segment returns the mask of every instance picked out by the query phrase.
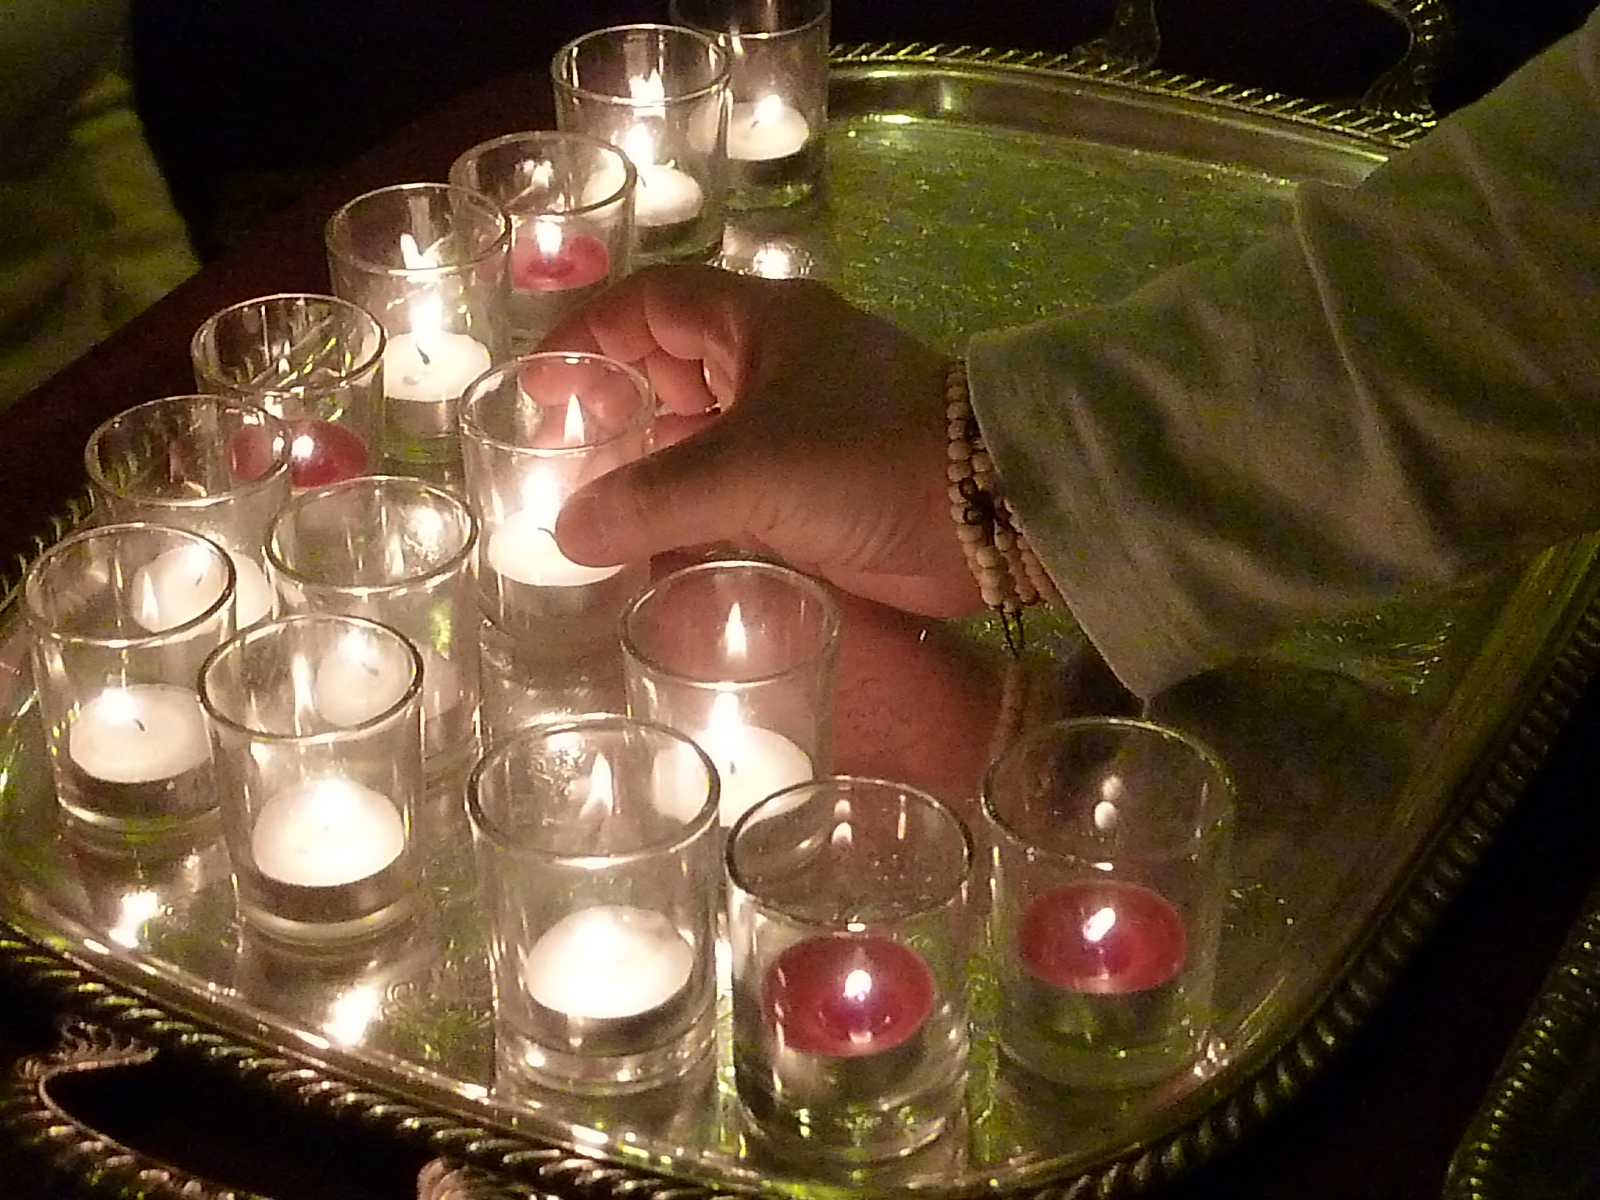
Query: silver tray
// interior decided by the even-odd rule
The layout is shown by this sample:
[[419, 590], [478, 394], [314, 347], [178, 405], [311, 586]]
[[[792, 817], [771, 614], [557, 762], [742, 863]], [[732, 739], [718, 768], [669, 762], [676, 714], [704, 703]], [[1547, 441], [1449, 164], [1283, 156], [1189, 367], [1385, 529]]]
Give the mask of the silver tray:
[[[988, 1032], [995, 1000], [986, 969], [975, 969], [976, 1050], [962, 1119], [939, 1143], [901, 1162], [849, 1175], [765, 1160], [741, 1137], [724, 1056], [709, 1077], [652, 1098], [608, 1102], [497, 1093], [482, 929], [456, 777], [437, 786], [426, 811], [428, 920], [363, 962], [287, 967], [237, 936], [226, 859], [214, 844], [154, 867], [87, 852], [65, 837], [51, 793], [14, 597], [0, 611], [0, 955], [72, 1010], [331, 1110], [357, 1110], [440, 1154], [583, 1195], [818, 1194], [838, 1185], [941, 1197], [994, 1192], [1123, 1195], [1186, 1170], [1289, 1100], [1358, 1026], [1506, 816], [1600, 656], [1595, 539], [1581, 539], [1471, 589], [1413, 597], [1358, 620], [1303, 628], [1264, 655], [1191, 682], [1153, 704], [1152, 716], [1199, 732], [1233, 765], [1241, 806], [1213, 1042], [1200, 1068], [1164, 1085], [1111, 1098], [1042, 1087], [998, 1062]], [[826, 200], [814, 209], [735, 225], [727, 246], [736, 265], [810, 272], [950, 350], [972, 331], [1115, 298], [1167, 265], [1237, 249], [1284, 223], [1295, 187], [1309, 181], [1348, 187], [1424, 128], [1406, 116], [1320, 106], [1161, 76], [1086, 56], [1056, 59], [913, 47], [866, 47], [835, 57]], [[1000, 737], [1052, 715], [1127, 707], [1069, 622], [1034, 622], [1027, 656], [1013, 665], [988, 622], [931, 623], [848, 603], [835, 769], [904, 777], [969, 808], [979, 772]]]

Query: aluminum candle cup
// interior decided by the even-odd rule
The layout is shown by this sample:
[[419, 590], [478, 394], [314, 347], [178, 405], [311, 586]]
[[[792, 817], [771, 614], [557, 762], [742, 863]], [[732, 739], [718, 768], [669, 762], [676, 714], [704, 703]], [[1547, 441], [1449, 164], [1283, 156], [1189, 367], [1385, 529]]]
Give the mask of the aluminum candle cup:
[[513, 221], [513, 238], [510, 256], [509, 331], [512, 352], [527, 354], [554, 325], [629, 272], [634, 239], [633, 212], [636, 172], [624, 153], [605, 141], [575, 132], [532, 131], [507, 134], [473, 147], [459, 157], [450, 169], [450, 182], [482, 193], [499, 203]]
[[212, 653], [201, 671], [202, 700], [211, 720], [221, 795], [224, 833], [232, 862], [241, 915], [262, 936], [295, 945], [328, 946], [386, 931], [415, 910], [410, 820], [423, 788], [421, 720], [422, 663], [419, 653], [403, 635], [385, 625], [346, 615], [314, 614], [281, 618], [242, 633]]
[[306, 293], [285, 293], [254, 298], [228, 307], [208, 318], [191, 338], [190, 351], [197, 387], [257, 405], [283, 419], [289, 427], [292, 481], [296, 488], [319, 486], [375, 470], [382, 427], [382, 364], [386, 337], [374, 317], [358, 306], [337, 297]]
[[561, 506], [582, 483], [644, 454], [653, 417], [653, 393], [646, 379], [627, 365], [593, 354], [545, 353], [513, 360], [480, 379], [463, 399], [461, 432], [464, 475], [469, 503], [480, 525], [476, 572], [483, 611], [497, 632], [516, 641], [519, 655], [563, 662], [589, 656], [601, 645], [614, 652], [617, 614], [647, 578], [648, 562], [595, 568], [574, 563], [561, 553], [552, 533]]
[[169, 525], [206, 536], [226, 548], [234, 562], [237, 625], [241, 629], [276, 614], [276, 598], [265, 571], [263, 547], [267, 526], [291, 494], [291, 438], [287, 424], [257, 406], [218, 395], [177, 395], [138, 405], [103, 422], [87, 441], [85, 459], [97, 520], [115, 522], [144, 521]]
[[187, 531], [143, 522], [92, 527], [63, 539], [32, 564], [24, 583], [21, 602], [31, 637], [32, 667], [54, 780], [62, 808], [89, 827], [120, 835], [154, 834], [189, 823], [213, 810], [218, 802], [211, 741], [197, 693], [199, 670], [207, 655], [234, 634], [234, 566], [217, 544]]
[[558, 128], [595, 137], [619, 147], [638, 169], [634, 205], [638, 255], [643, 261], [710, 260], [719, 249], [722, 233], [726, 168], [724, 140], [728, 116], [729, 59], [726, 50], [703, 32], [673, 26], [636, 23], [593, 31], [560, 48], [551, 63]]
[[588, 1094], [638, 1091], [677, 1079], [703, 1058], [712, 1041], [717, 880], [715, 771], [691, 745], [670, 730], [615, 715], [529, 727], [497, 745], [475, 766], [466, 795], [488, 912], [500, 1065], [514, 1079]]
[[1144, 721], [1092, 718], [1054, 723], [1021, 736], [990, 766], [983, 787], [982, 807], [994, 844], [992, 942], [1002, 994], [1000, 1040], [1008, 1056], [1042, 1076], [1073, 1087], [1133, 1087], [1160, 1082], [1193, 1064], [1206, 1036], [1228, 878], [1227, 854], [1234, 797], [1230, 779], [1211, 751], [1185, 734]]
[[783, 206], [807, 200], [820, 185], [825, 158], [824, 145], [827, 110], [830, 10], [828, 0], [671, 0], [672, 21], [715, 37], [729, 52], [731, 108], [726, 139], [730, 206], [745, 209]]
[[446, 184], [414, 183], [382, 188], [355, 198], [334, 213], [324, 231], [334, 294], [371, 312], [387, 334], [383, 363], [386, 453], [400, 463], [428, 466], [456, 461], [457, 403], [468, 385], [506, 355], [511, 220], [493, 199], [471, 190]]
[[722, 780], [721, 823], [730, 827], [747, 809], [770, 794], [829, 771], [840, 618], [837, 605], [824, 584], [790, 568], [762, 561], [720, 560], [697, 564], [669, 575], [639, 594], [624, 611], [621, 627], [624, 681], [630, 713], [677, 729], [696, 741], [716, 765]]
[[421, 480], [391, 476], [364, 476], [301, 493], [286, 504], [269, 531], [266, 555], [287, 612], [333, 612], [365, 617], [399, 630], [420, 650], [423, 666], [421, 703], [425, 759], [431, 772], [448, 766], [473, 744], [478, 696], [478, 611], [471, 569], [477, 526], [462, 500]]
[[733, 975], [734, 1065], [738, 1096], [758, 1131], [781, 1150], [862, 1163], [904, 1155], [936, 1138], [961, 1102], [969, 1043], [965, 981], [969, 949], [968, 888], [973, 856], [970, 835], [958, 816], [932, 796], [900, 783], [836, 775], [799, 785], [762, 801], [740, 818], [727, 840], [728, 922]]

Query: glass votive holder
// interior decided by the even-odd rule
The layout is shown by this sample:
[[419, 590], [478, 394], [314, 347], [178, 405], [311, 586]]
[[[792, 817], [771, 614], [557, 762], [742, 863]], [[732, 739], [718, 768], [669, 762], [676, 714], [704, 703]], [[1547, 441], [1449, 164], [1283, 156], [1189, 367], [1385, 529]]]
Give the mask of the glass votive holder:
[[511, 1078], [563, 1090], [602, 1094], [645, 1090], [680, 1078], [707, 1054], [713, 1034], [718, 869], [715, 840], [718, 780], [709, 762], [676, 732], [621, 716], [598, 716], [528, 727], [494, 746], [475, 767], [468, 782], [467, 804], [488, 912], [499, 1064]]
[[450, 182], [483, 193], [501, 205], [513, 222], [508, 320], [512, 353], [528, 353], [561, 320], [630, 270], [633, 241], [633, 202], [636, 173], [626, 154], [607, 142], [576, 132], [529, 131], [508, 134], [472, 147], [457, 159], [450, 169]]
[[276, 614], [276, 597], [264, 568], [264, 539], [269, 523], [291, 494], [291, 439], [286, 423], [254, 404], [215, 395], [176, 395], [138, 405], [106, 420], [91, 434], [84, 451], [96, 519], [113, 522], [145, 521], [175, 526], [211, 538], [227, 550], [235, 565], [237, 625], [240, 630]]
[[383, 355], [384, 445], [388, 456], [401, 462], [428, 465], [456, 459], [457, 403], [466, 386], [507, 353], [510, 219], [494, 200], [470, 189], [435, 183], [410, 183], [381, 188], [358, 196], [336, 211], [325, 226], [325, 242], [334, 293], [372, 313], [388, 337]]
[[729, 55], [714, 38], [695, 30], [670, 25], [632, 24], [591, 31], [562, 47], [552, 59], [557, 128], [587, 134], [620, 147], [638, 171], [634, 200], [637, 255], [644, 261], [711, 259], [721, 244], [726, 173], [725, 132], [728, 113]]
[[838, 605], [824, 583], [785, 566], [763, 560], [710, 560], [672, 572], [634, 597], [620, 620], [624, 683], [630, 713], [684, 732], [710, 756], [721, 777], [721, 824], [729, 827], [751, 806], [771, 794], [829, 771], [840, 623]]
[[830, 0], [670, 0], [671, 20], [716, 38], [729, 50], [731, 110], [727, 128], [728, 202], [734, 208], [763, 208], [789, 205], [808, 199], [821, 183], [825, 157], [830, 31]]
[[201, 696], [211, 724], [221, 796], [223, 832], [230, 853], [241, 917], [262, 936], [292, 945], [333, 945], [388, 931], [415, 910], [410, 822], [423, 789], [420, 654], [400, 632], [364, 618], [321, 613], [280, 618], [241, 633], [214, 651], [201, 670]]
[[579, 565], [562, 555], [552, 532], [561, 506], [583, 483], [645, 453], [654, 415], [653, 391], [646, 379], [628, 365], [594, 354], [551, 352], [514, 359], [479, 379], [463, 398], [461, 421], [463, 472], [468, 501], [480, 525], [476, 573], [482, 610], [495, 629], [519, 641], [519, 654], [555, 661], [586, 657], [599, 646], [614, 647], [618, 613], [647, 578], [648, 562], [601, 567]]
[[993, 845], [991, 940], [1001, 994], [999, 1040], [1009, 1058], [1040, 1076], [1077, 1088], [1122, 1088], [1156, 1084], [1191, 1066], [1204, 1045], [1221, 933], [1234, 790], [1225, 769], [1210, 750], [1184, 733], [1135, 719], [1085, 718], [1044, 725], [1013, 742], [990, 766], [982, 788], [982, 807]]
[[284, 420], [289, 428], [292, 482], [296, 488], [313, 487], [366, 473], [375, 466], [382, 429], [382, 364], [386, 336], [374, 317], [361, 307], [336, 297], [311, 293], [283, 293], [249, 299], [214, 313], [191, 337], [190, 354], [197, 387], [204, 392], [227, 395], [263, 408]]
[[93, 526], [64, 538], [33, 563], [22, 586], [22, 605], [31, 639], [32, 669], [54, 782], [62, 808], [88, 827], [116, 834], [153, 834], [186, 824], [214, 810], [218, 801], [210, 737], [197, 693], [200, 668], [207, 655], [234, 634], [234, 566], [228, 555], [214, 542], [184, 530], [145, 522]]
[[471, 567], [477, 525], [462, 499], [419, 479], [395, 476], [363, 476], [297, 494], [278, 514], [267, 534], [267, 558], [285, 611], [343, 613], [384, 623], [402, 633], [419, 649], [424, 667], [421, 698], [424, 756], [431, 773], [447, 766], [473, 743], [478, 699], [478, 611]]
[[833, 775], [767, 797], [745, 813], [730, 831], [725, 852], [733, 991], [733, 1061], [737, 1093], [756, 1130], [780, 1150], [849, 1162], [879, 1161], [911, 1152], [936, 1138], [961, 1104], [969, 1046], [965, 981], [972, 941], [967, 896], [974, 854], [968, 829], [953, 811], [928, 793], [892, 781]]

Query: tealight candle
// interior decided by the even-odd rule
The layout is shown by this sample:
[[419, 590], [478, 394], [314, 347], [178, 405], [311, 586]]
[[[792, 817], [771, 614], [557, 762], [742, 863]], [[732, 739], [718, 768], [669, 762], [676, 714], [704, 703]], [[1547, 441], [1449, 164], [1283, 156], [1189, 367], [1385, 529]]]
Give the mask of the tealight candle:
[[178, 777], [208, 762], [212, 752], [204, 713], [193, 690], [165, 684], [138, 684], [107, 688], [81, 707], [68, 729], [68, 757], [87, 775], [112, 783], [146, 783]]
[[424, 404], [442, 404], [456, 400], [472, 381], [489, 369], [492, 360], [486, 346], [470, 335], [434, 329], [429, 331], [396, 334], [388, 340], [384, 357], [384, 389], [387, 399]]
[[139, 569], [134, 576], [135, 618], [142, 627], [152, 632], [160, 632], [183, 625], [195, 619], [216, 603], [226, 585], [226, 574], [217, 556], [197, 544], [164, 551]]
[[306, 783], [267, 799], [255, 821], [250, 838], [251, 854], [257, 869], [264, 875], [285, 884], [304, 887], [336, 887], [369, 879], [394, 863], [405, 849], [406, 825], [398, 808], [382, 793], [345, 778], [323, 778]]
[[855, 1058], [887, 1052], [907, 1042], [923, 1027], [934, 1007], [936, 988], [931, 971], [918, 953], [902, 943], [881, 936], [840, 934], [811, 937], [787, 947], [775, 957], [765, 976], [762, 995], [763, 1009], [781, 1046], [791, 1050], [837, 1058]]
[[412, 664], [400, 655], [374, 649], [361, 634], [352, 633], [344, 636], [339, 645], [325, 655], [317, 665], [312, 691], [315, 708], [329, 722], [342, 728], [351, 728], [365, 723], [392, 709], [404, 696], [412, 680]]
[[790, 156], [799, 152], [805, 145], [810, 135], [810, 127], [804, 116], [777, 95], [768, 95], [757, 101], [733, 105], [727, 132], [727, 153], [729, 158], [744, 161], [766, 161]]
[[553, 518], [531, 508], [512, 513], [494, 531], [488, 540], [486, 554], [489, 567], [498, 574], [518, 583], [547, 588], [570, 588], [586, 586], [608, 579], [622, 570], [621, 565], [594, 567], [576, 563], [562, 553], [552, 532]]
[[639, 226], [657, 228], [686, 223], [697, 217], [704, 203], [703, 190], [693, 176], [672, 166], [651, 164], [638, 167], [635, 216]]
[[1023, 911], [1016, 932], [1017, 953], [1024, 968], [1036, 978], [1065, 990], [1097, 995], [1116, 995], [1144, 991], [1170, 982], [1182, 970], [1188, 949], [1183, 921], [1169, 902], [1151, 889], [1124, 881], [1105, 879], [1058, 884], [1031, 900]]
[[[730, 827], [744, 812], [764, 798], [814, 776], [812, 760], [794, 741], [775, 731], [746, 723], [740, 716], [737, 698], [725, 691], [714, 700], [707, 727], [691, 736], [717, 768], [720, 785], [719, 821], [725, 827]], [[682, 766], [693, 780], [699, 761], [681, 751]], [[685, 794], [694, 794], [691, 787]]]
[[628, 905], [596, 905], [570, 913], [548, 929], [528, 951], [522, 963], [522, 978], [532, 998], [546, 1008], [576, 1018], [623, 1020], [664, 1006], [684, 989], [693, 974], [695, 958], [691, 944], [665, 915]]
[[334, 422], [303, 418], [289, 420], [291, 476], [293, 487], [301, 489], [323, 486], [366, 474], [369, 458], [366, 442], [355, 431]]
[[563, 232], [561, 225], [554, 220], [535, 218], [531, 223], [531, 234], [519, 238], [511, 252], [511, 274], [513, 288], [519, 291], [548, 292], [586, 288], [605, 281], [610, 270], [610, 256], [603, 241], [587, 234]]

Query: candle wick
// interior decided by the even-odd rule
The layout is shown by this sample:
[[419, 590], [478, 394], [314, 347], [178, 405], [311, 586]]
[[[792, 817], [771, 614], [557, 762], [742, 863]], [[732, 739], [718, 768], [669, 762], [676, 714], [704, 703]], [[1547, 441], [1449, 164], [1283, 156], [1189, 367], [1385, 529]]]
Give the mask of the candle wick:
[[147, 732], [145, 724], [138, 718], [134, 717], [132, 720], [137, 729], [142, 733]]
[[415, 345], [415, 349], [418, 357], [424, 367], [431, 366], [431, 359], [418, 341]]

